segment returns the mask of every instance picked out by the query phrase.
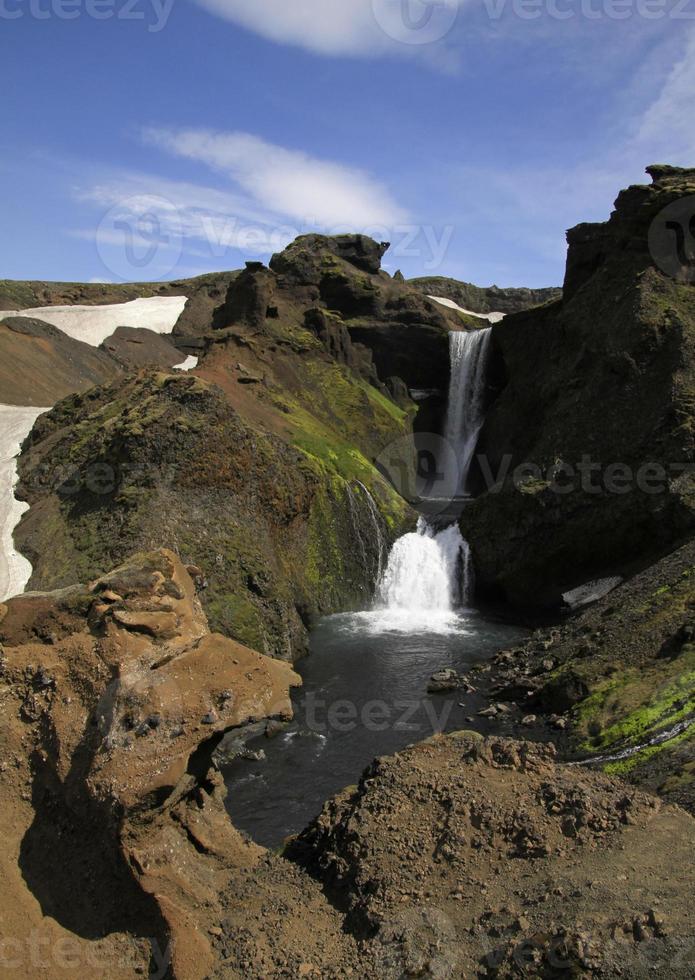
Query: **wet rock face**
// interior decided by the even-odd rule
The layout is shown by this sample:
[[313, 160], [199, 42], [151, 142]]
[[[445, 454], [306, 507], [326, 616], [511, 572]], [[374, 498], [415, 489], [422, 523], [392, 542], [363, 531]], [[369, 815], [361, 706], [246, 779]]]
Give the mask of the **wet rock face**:
[[486, 468], [477, 470], [479, 500], [463, 514], [462, 531], [471, 541], [481, 588], [520, 605], [560, 606], [562, 593], [593, 579], [624, 574], [634, 561], [645, 563], [692, 534], [695, 523], [690, 465], [695, 452], [691, 422], [695, 376], [695, 286], [671, 277], [658, 267], [650, 249], [651, 222], [676, 200], [688, 200], [695, 187], [692, 171], [654, 169], [652, 186], [631, 188], [619, 196], [614, 214], [605, 225], [582, 225], [571, 231], [563, 301], [509, 317], [493, 327], [490, 366], [489, 410], [478, 449]]

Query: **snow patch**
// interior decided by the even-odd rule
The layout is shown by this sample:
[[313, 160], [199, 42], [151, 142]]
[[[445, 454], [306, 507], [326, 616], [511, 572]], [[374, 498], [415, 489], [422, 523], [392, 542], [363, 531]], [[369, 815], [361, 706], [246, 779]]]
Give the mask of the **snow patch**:
[[461, 307], [452, 300], [444, 297], [428, 296], [428, 298], [439, 304], [448, 308], [453, 309], [465, 314], [488, 322], [492, 324], [499, 322], [504, 319], [505, 314], [497, 312], [493, 312], [486, 314], [475, 313]]
[[15, 311], [0, 311], [0, 320], [7, 316], [15, 316], [38, 319], [53, 325], [72, 338], [96, 347], [113, 334], [119, 326], [147, 329], [158, 334], [167, 334], [171, 333], [185, 306], [188, 298], [183, 296], [140, 298], [129, 302], [100, 306], [53, 306]]
[[32, 567], [29, 561], [17, 552], [14, 546], [13, 532], [29, 505], [15, 499], [14, 490], [17, 480], [17, 458], [23, 441], [29, 434], [37, 418], [50, 409], [0, 405], [0, 602], [22, 593], [31, 576]]
[[195, 356], [189, 355], [183, 362], [177, 365], [174, 365], [173, 370], [187, 372], [194, 369], [198, 364], [199, 358]]

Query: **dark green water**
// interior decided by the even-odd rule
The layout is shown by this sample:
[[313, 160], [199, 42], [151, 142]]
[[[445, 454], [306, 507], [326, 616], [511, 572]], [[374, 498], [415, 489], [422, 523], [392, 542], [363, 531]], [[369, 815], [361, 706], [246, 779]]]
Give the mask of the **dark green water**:
[[305, 682], [294, 698], [295, 720], [275, 739], [259, 738], [248, 744], [251, 749], [264, 749], [265, 762], [236, 761], [224, 771], [229, 793], [227, 806], [236, 826], [248, 832], [257, 842], [275, 848], [288, 836], [302, 830], [320, 811], [325, 800], [348, 785], [357, 783], [363, 771], [376, 756], [392, 753], [441, 731], [474, 728], [486, 734], [502, 730], [504, 724], [477, 717], [477, 712], [487, 703], [480, 694], [426, 695], [430, 675], [445, 666], [465, 673], [503, 648], [519, 641], [526, 634], [520, 628], [488, 620], [474, 611], [443, 617], [431, 625], [376, 612], [333, 616], [320, 621], [311, 638], [311, 654], [297, 667]]

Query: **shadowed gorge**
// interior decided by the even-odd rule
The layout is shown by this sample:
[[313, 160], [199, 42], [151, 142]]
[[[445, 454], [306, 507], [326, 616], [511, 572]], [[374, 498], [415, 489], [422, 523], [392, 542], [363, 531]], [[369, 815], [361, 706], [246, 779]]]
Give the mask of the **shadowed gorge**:
[[[70, 937], [80, 958], [98, 954], [107, 980], [151, 973], [183, 980], [347, 977], [400, 980], [404, 977], [689, 977], [695, 833], [692, 410], [695, 285], [668, 272], [649, 235], [663, 209], [691, 194], [694, 171], [652, 166], [652, 183], [622, 191], [609, 222], [572, 229], [564, 290], [489, 290], [428, 280], [414, 284], [383, 270], [389, 246], [362, 235], [303, 235], [265, 263], [249, 260], [242, 271], [142, 288], [3, 283], [6, 295], [32, 312], [1, 323], [6, 343], [42, 345], [49, 410], [37, 417], [8, 480], [8, 502], [29, 505], [9, 537], [32, 569], [26, 592], [0, 604], [0, 721], [7, 759], [0, 765], [2, 861], [11, 929], [44, 930], [53, 944]], [[147, 307], [153, 323], [123, 324], [98, 347], [89, 305], [118, 302], [178, 301], [177, 322], [160, 322], [164, 305]], [[91, 346], [33, 315], [59, 305], [70, 331], [85, 315]], [[659, 493], [624, 475], [648, 464], [668, 474]], [[587, 487], [580, 464], [588, 457], [600, 464], [601, 488]], [[619, 492], [605, 478], [610, 466], [624, 479]]]

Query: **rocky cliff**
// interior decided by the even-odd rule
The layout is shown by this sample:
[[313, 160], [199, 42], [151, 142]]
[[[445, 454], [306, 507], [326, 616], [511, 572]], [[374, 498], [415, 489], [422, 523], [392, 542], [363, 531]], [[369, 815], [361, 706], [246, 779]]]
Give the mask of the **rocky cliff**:
[[554, 287], [534, 289], [524, 287], [516, 288], [503, 288], [496, 286], [480, 287], [473, 284], [446, 277], [421, 277], [408, 280], [409, 284], [417, 289], [425, 295], [441, 297], [451, 300], [461, 307], [474, 313], [483, 314], [496, 312], [506, 314], [516, 313], [559, 300], [562, 295], [562, 289]]
[[191, 574], [170, 551], [139, 554], [92, 582], [56, 593], [21, 596], [0, 607], [0, 734], [3, 746], [0, 787], [3, 953], [14, 977], [51, 980], [95, 969], [108, 980], [148, 974], [178, 980], [350, 976], [389, 980], [410, 976], [441, 977], [543, 975], [689, 977], [692, 871], [695, 823], [690, 816], [612, 778], [557, 765], [553, 748], [462, 733], [434, 739], [370, 766], [359, 783], [327, 804], [318, 820], [280, 856], [264, 850], [236, 832], [224, 811], [225, 783], [215, 767], [215, 748], [226, 732], [243, 733], [291, 713], [290, 688], [299, 681], [290, 667], [209, 631]]
[[677, 238], [661, 235], [664, 210], [690, 198], [695, 188], [695, 172], [654, 166], [651, 185], [631, 188], [620, 195], [607, 224], [579, 226], [568, 233], [569, 253], [563, 299], [539, 309], [513, 315], [493, 327], [488, 415], [478, 448], [486, 471], [478, 471], [480, 498], [463, 514], [462, 527], [472, 546], [482, 592], [503, 596], [517, 605], [545, 606], [559, 603], [562, 592], [593, 578], [629, 573], [666, 553], [694, 532], [693, 403], [695, 388], [695, 287], [666, 264], [657, 250]]
[[68, 399], [42, 418], [28, 441], [20, 464], [21, 490], [31, 506], [15, 537], [35, 568], [30, 588], [50, 589], [95, 576], [140, 547], [168, 546], [206, 571], [201, 595], [213, 627], [270, 654], [290, 659], [303, 651], [307, 627], [315, 615], [368, 604], [384, 550], [413, 519], [406, 505], [373, 465], [386, 446], [411, 431], [417, 411], [408, 390], [448, 382], [448, 333], [457, 319], [379, 269], [384, 247], [359, 235], [333, 239], [307, 235], [271, 260], [270, 268], [252, 262], [219, 294], [207, 292], [187, 323], [187, 344], [202, 355], [194, 376], [143, 373]]

